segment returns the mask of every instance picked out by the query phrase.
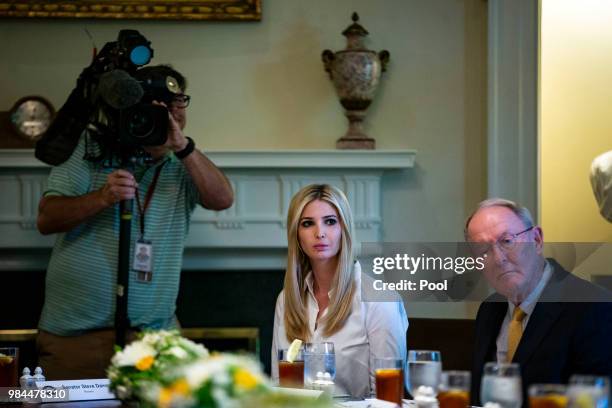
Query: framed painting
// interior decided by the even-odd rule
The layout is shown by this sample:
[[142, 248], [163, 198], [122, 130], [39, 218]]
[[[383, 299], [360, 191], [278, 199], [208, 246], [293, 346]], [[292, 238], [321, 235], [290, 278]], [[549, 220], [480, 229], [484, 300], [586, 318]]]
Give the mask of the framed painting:
[[261, 0], [207, 0], [203, 1], [183, 0], [0, 0], [0, 18], [78, 18], [111, 19], [140, 19], [163, 20], [208, 20], [231, 21], [261, 21]]

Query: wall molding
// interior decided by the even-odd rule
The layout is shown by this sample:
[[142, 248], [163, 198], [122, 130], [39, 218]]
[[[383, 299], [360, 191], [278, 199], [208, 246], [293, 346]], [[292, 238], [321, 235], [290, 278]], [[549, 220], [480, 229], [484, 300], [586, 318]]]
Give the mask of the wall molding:
[[[363, 242], [379, 241], [383, 235], [382, 194], [381, 183], [385, 172], [409, 170], [414, 166], [416, 154], [413, 150], [394, 151], [294, 150], [290, 151], [225, 151], [207, 152], [208, 157], [224, 170], [235, 190], [235, 203], [230, 209], [214, 212], [198, 207], [193, 215], [186, 243], [185, 269], [199, 270], [283, 268], [286, 254], [286, 216], [291, 197], [303, 186], [312, 183], [329, 183], [337, 186], [345, 192], [353, 210], [357, 236]], [[50, 167], [36, 160], [31, 149], [0, 149], [0, 189], [11, 199], [0, 202], [0, 270], [29, 269], [44, 269], [56, 236], [41, 236], [36, 229], [37, 205], [44, 190]]]
[[[416, 157], [416, 150], [402, 150], [217, 150], [203, 151], [207, 156], [220, 167], [226, 169], [241, 168], [256, 169], [279, 168], [293, 169], [306, 168], [321, 168], [338, 169], [349, 168], [396, 169], [409, 168], [413, 167]], [[35, 158], [33, 149], [0, 149], [0, 168], [36, 168], [49, 166]]]

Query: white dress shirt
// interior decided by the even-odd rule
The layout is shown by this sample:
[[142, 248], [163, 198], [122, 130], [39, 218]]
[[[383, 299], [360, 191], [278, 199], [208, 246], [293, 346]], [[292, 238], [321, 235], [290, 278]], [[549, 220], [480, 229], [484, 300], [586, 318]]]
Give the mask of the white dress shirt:
[[[519, 306], [526, 315], [522, 321], [523, 334], [533, 311], [540, 297], [543, 290], [552, 276], [552, 266], [547, 262], [546, 262], [542, 276], [539, 282], [533, 290]], [[508, 301], [508, 308], [498, 336], [496, 342], [497, 352], [496, 354], [498, 363], [505, 363], [506, 361], [508, 349], [508, 334], [510, 321], [514, 312], [515, 306], [512, 302]]]
[[[378, 357], [394, 357], [406, 362], [406, 334], [408, 327], [407, 316], [402, 302], [365, 302], [361, 300], [361, 279], [372, 280], [369, 276], [361, 274], [360, 264], [355, 262], [355, 275], [356, 289], [352, 304], [351, 312], [344, 325], [339, 331], [328, 337], [324, 337], [322, 325], [316, 325], [316, 319], [319, 312], [318, 304], [314, 295], [312, 271], [307, 275], [306, 280], [308, 321], [311, 335], [310, 342], [334, 342], [336, 369], [335, 394], [349, 394], [355, 397], [369, 397], [375, 390], [374, 369], [374, 359]], [[287, 339], [284, 323], [284, 295], [282, 291], [277, 299], [274, 322], [271, 367], [273, 380], [278, 381], [278, 350], [289, 347], [292, 342]], [[327, 307], [321, 317], [327, 315]]]

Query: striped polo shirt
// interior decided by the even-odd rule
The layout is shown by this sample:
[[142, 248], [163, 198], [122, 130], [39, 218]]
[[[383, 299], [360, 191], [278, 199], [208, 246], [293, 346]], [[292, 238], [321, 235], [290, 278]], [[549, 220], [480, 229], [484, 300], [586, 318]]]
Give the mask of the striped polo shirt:
[[[87, 330], [113, 327], [114, 321], [119, 241], [119, 203], [97, 214], [68, 232], [58, 234], [47, 271], [45, 297], [39, 328], [57, 335], [77, 335]], [[135, 199], [131, 229], [131, 237], [128, 306], [128, 311], [132, 327], [147, 328], [171, 328], [176, 326], [175, 313], [185, 238], [188, 232], [190, 217], [199, 199], [197, 190], [182, 163], [171, 153], [163, 159], [152, 165], [137, 165], [134, 171], [142, 204], [158, 167], [163, 164], [153, 195], [145, 214], [145, 239], [152, 241], [153, 253], [153, 274], [151, 282], [143, 283], [136, 279], [136, 272], [131, 269], [135, 241], [140, 238], [140, 216]], [[80, 196], [99, 189], [105, 184], [107, 177], [117, 168], [107, 168], [101, 163], [93, 163], [84, 159], [87, 136], [83, 136], [69, 160], [51, 170], [45, 195]], [[90, 149], [93, 141], [87, 140]]]

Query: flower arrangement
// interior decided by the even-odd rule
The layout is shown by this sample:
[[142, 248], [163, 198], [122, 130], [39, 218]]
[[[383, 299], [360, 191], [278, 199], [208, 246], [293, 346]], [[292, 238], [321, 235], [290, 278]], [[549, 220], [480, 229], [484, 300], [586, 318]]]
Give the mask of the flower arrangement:
[[194, 407], [229, 408], [269, 406], [280, 407], [312, 407], [327, 406], [328, 402], [323, 400], [315, 400], [281, 394], [276, 392], [261, 369], [259, 362], [248, 356], [222, 353], [210, 354], [205, 347], [180, 336], [176, 331], [143, 332], [137, 340], [126, 346], [123, 350], [119, 349], [113, 357], [108, 372], [110, 387], [120, 400], [137, 402], [143, 407], [179, 408]]

